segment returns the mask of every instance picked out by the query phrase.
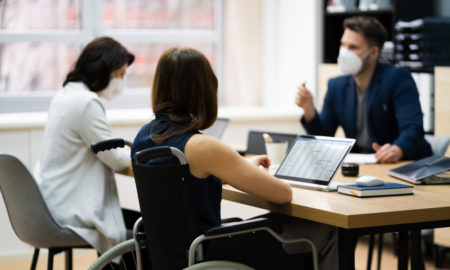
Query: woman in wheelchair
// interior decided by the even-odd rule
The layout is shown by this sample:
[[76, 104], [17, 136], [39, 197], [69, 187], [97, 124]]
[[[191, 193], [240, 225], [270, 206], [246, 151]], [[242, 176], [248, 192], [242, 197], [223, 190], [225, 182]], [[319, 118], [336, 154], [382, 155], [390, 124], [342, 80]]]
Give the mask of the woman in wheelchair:
[[[246, 159], [239, 155], [235, 150], [213, 137], [198, 132], [209, 127], [216, 121], [218, 107], [217, 94], [218, 82], [209, 62], [203, 54], [191, 48], [170, 48], [163, 53], [157, 66], [152, 89], [152, 107], [156, 118], [141, 128], [134, 140], [131, 151], [132, 157], [136, 152], [146, 149], [159, 146], [169, 146], [177, 148], [184, 153], [189, 165], [191, 177], [196, 183], [193, 190], [195, 207], [201, 232], [221, 224], [220, 208], [221, 202], [222, 182], [230, 185], [240, 190], [260, 197], [271, 202], [281, 204], [289, 203], [292, 199], [292, 190], [290, 186], [274, 177], [261, 167], [267, 168], [271, 165], [268, 157], [264, 155]], [[282, 235], [290, 237], [309, 237], [315, 244], [318, 250], [320, 269], [333, 269], [338, 265], [337, 248], [337, 232], [336, 228], [313, 222], [277, 214], [271, 213], [266, 215], [282, 223], [284, 231]], [[290, 246], [285, 246], [287, 252], [301, 252], [302, 247]]]

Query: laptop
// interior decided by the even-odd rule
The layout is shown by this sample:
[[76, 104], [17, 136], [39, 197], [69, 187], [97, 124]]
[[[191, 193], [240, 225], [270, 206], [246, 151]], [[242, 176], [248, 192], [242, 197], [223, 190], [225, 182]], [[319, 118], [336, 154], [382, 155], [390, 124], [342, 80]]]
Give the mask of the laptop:
[[392, 176], [406, 181], [415, 184], [441, 184], [450, 183], [450, 174], [445, 171], [450, 171], [450, 158], [448, 157], [436, 155], [433, 155], [428, 157], [417, 160], [409, 164], [405, 165], [389, 170], [388, 174]]
[[247, 148], [246, 153], [251, 154], [259, 155], [266, 154], [265, 142], [263, 136], [264, 132], [265, 133], [269, 134], [273, 140], [273, 141], [277, 142], [288, 141], [288, 150], [292, 145], [292, 144], [298, 136], [298, 134], [282, 133], [277, 133], [273, 132], [263, 131], [250, 130], [248, 134], [247, 143]]
[[349, 152], [355, 143], [355, 139], [329, 137], [323, 136], [300, 135], [296, 138], [274, 176], [294, 186], [327, 191], [333, 191], [337, 189], [337, 186], [332, 180], [339, 168], [345, 157]]
[[218, 139], [221, 139], [227, 126], [229, 122], [229, 119], [225, 118], [217, 118], [214, 124], [210, 127], [206, 129], [201, 131], [204, 134], [212, 136]]

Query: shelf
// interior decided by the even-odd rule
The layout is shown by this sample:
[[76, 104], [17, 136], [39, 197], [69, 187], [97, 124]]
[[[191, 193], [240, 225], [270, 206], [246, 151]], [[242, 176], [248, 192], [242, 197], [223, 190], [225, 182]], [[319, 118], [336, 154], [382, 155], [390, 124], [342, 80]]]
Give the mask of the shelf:
[[[393, 41], [395, 33], [395, 23], [400, 20], [408, 21], [429, 16], [433, 16], [434, 12], [434, 5], [432, 1], [414, 0], [391, 0], [391, 5], [386, 8], [378, 9], [360, 10], [358, 7], [350, 10], [343, 10], [335, 9], [330, 12], [327, 8], [330, 0], [323, 0], [323, 15], [322, 20], [323, 24], [322, 39], [323, 44], [322, 51], [322, 63], [336, 63], [339, 52], [340, 41], [343, 31], [342, 25], [344, 20], [349, 17], [358, 16], [369, 16], [374, 17], [379, 20], [381, 24], [383, 24], [387, 31], [388, 41]], [[407, 67], [411, 70], [418, 70], [426, 72], [430, 69], [426, 67]]]
[[391, 9], [375, 10], [368, 10], [364, 11], [356, 9], [355, 10], [351, 10], [339, 12], [331, 12], [325, 11], [325, 16], [346, 16], [344, 17], [351, 16], [361, 15], [366, 16], [374, 16], [382, 14], [392, 14], [395, 12]]

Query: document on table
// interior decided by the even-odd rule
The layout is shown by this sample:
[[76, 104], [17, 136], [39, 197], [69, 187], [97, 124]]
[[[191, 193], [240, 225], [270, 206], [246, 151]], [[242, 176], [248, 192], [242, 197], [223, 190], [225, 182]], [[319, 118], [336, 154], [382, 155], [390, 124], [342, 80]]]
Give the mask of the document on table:
[[372, 164], [376, 163], [375, 153], [371, 154], [366, 154], [352, 153], [348, 153], [344, 160], [345, 163], [370, 164]]

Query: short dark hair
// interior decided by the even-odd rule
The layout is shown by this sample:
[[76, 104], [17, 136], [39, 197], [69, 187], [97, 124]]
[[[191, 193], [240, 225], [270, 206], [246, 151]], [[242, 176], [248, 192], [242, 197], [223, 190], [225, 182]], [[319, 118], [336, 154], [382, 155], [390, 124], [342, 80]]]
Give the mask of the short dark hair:
[[126, 64], [131, 65], [134, 60], [134, 55], [130, 53], [117, 41], [109, 37], [99, 37], [90, 42], [83, 50], [78, 58], [72, 71], [69, 72], [63, 84], [63, 86], [70, 82], [83, 82], [92, 92], [99, 92], [106, 88], [110, 80], [110, 74], [115, 70], [119, 69]]
[[191, 48], [170, 48], [165, 51], [160, 58], [155, 72], [152, 90], [152, 105], [154, 114], [165, 112], [174, 124], [156, 134], [151, 134], [151, 139], [157, 143], [161, 143], [174, 136], [182, 134], [188, 131], [201, 130], [208, 128], [214, 123], [217, 117], [218, 104], [217, 95], [218, 81], [207, 58], [200, 52]]
[[347, 29], [357, 32], [363, 35], [366, 40], [370, 45], [379, 47], [381, 50], [385, 41], [387, 40], [387, 31], [385, 27], [374, 17], [362, 16], [354, 16], [356, 17], [351, 17], [344, 20], [343, 25], [344, 30]]

